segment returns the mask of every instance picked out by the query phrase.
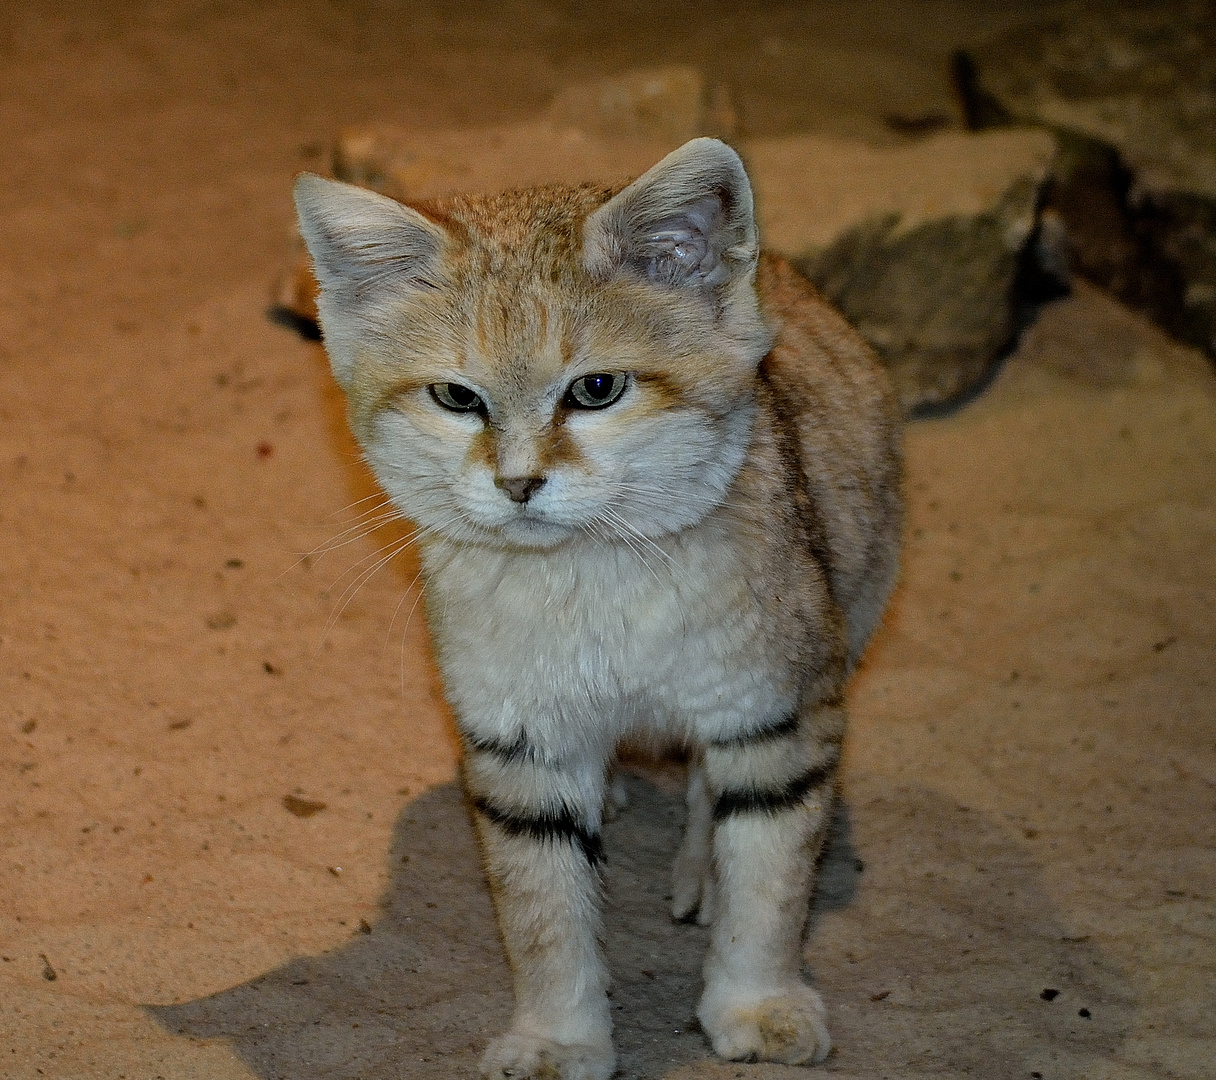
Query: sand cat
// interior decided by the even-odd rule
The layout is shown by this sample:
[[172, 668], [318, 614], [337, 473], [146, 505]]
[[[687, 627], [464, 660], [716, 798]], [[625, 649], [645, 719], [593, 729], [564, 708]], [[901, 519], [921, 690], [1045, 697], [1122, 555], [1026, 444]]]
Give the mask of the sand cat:
[[786, 262], [760, 254], [750, 184], [738, 155], [720, 141], [694, 139], [627, 186], [558, 186], [412, 205], [306, 174], [295, 185], [301, 226], [320, 283], [319, 318], [335, 376], [348, 395], [350, 423], [385, 492], [419, 528], [427, 613], [443, 681], [463, 739], [464, 770], [514, 984], [515, 1018], [482, 1059], [483, 1076], [604, 1080], [615, 1071], [606, 971], [597, 940], [606, 773], [622, 739], [682, 744], [691, 754], [687, 828], [675, 870], [672, 916], [712, 925], [698, 1017], [716, 1052], [729, 1059], [820, 1062], [830, 1047], [821, 997], [801, 980], [801, 940], [815, 860], [830, 810], [845, 721], [843, 685], [881, 614], [896, 573], [901, 513], [896, 409], [881, 370], [864, 344]]

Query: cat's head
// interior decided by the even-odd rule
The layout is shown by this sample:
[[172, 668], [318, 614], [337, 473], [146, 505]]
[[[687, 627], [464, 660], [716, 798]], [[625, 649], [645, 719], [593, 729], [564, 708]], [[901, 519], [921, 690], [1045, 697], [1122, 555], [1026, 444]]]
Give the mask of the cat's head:
[[305, 174], [294, 188], [301, 226], [320, 284], [320, 321], [336, 378], [349, 395], [351, 424], [376, 475], [394, 502], [423, 530], [474, 543], [546, 548], [587, 533], [631, 541], [687, 528], [721, 502], [743, 458], [751, 429], [753, 373], [772, 341], [753, 289], [758, 246], [750, 185], [737, 154], [719, 141], [698, 138], [624, 188], [552, 187], [409, 206], [370, 192]]

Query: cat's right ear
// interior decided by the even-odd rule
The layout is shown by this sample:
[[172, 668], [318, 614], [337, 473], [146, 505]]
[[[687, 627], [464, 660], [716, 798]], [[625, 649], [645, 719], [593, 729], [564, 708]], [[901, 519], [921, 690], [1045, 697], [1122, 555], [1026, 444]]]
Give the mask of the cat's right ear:
[[357, 345], [369, 338], [382, 337], [390, 326], [393, 306], [412, 291], [438, 288], [441, 283], [440, 262], [446, 235], [442, 228], [416, 211], [382, 195], [358, 187], [303, 173], [295, 180], [294, 195], [301, 233], [310, 254], [321, 291], [318, 300], [319, 319], [337, 382], [345, 388], [350, 383]]
[[684, 144], [590, 215], [584, 225], [584, 266], [596, 278], [602, 281], [623, 270], [660, 288], [699, 291], [720, 299], [741, 285], [749, 289], [759, 250], [751, 186], [737, 153], [716, 139], [698, 138]]

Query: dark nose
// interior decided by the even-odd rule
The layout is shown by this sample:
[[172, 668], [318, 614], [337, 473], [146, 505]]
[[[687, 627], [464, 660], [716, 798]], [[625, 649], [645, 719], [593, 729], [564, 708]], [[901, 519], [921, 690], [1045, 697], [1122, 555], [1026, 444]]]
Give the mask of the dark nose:
[[535, 491], [539, 489], [545, 482], [545, 477], [496, 477], [495, 482], [497, 487], [507, 492], [510, 498], [517, 503], [526, 503]]

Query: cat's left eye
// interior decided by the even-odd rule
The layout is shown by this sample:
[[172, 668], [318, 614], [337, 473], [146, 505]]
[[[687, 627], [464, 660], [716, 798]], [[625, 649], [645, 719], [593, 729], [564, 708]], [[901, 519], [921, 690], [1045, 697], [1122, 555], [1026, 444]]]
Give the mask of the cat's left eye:
[[626, 374], [618, 372], [601, 372], [586, 375], [575, 381], [568, 389], [564, 403], [568, 406], [586, 409], [597, 409], [604, 408], [616, 402], [625, 391], [628, 380]]
[[433, 398], [446, 409], [456, 412], [470, 412], [479, 410], [483, 408], [483, 402], [479, 395], [469, 388], [457, 383], [437, 383], [429, 386], [429, 390]]

